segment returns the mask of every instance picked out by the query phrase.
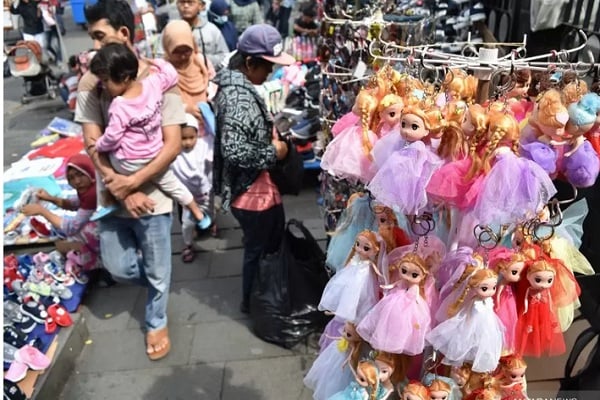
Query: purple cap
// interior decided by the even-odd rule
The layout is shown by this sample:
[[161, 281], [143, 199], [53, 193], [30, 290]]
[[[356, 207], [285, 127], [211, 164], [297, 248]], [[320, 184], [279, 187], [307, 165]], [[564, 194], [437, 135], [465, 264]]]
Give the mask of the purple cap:
[[237, 49], [243, 53], [254, 56], [258, 56], [273, 63], [283, 65], [292, 65], [296, 60], [290, 55], [283, 51], [283, 42], [280, 33], [273, 27], [267, 24], [257, 24], [249, 27], [243, 32], [239, 39]]

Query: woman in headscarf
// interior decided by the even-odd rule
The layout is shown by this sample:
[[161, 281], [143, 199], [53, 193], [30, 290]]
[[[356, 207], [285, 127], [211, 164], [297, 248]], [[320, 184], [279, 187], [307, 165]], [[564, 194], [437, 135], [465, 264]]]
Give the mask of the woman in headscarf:
[[198, 121], [203, 122], [202, 114], [198, 106], [198, 102], [205, 102], [208, 100], [209, 84], [209, 80], [215, 76], [215, 71], [211, 63], [200, 53], [194, 40], [190, 26], [188, 23], [182, 20], [177, 20], [168, 23], [163, 31], [162, 39], [165, 52], [165, 59], [173, 65], [177, 71], [178, 75], [178, 80], [177, 85], [180, 91], [182, 99], [186, 107], [186, 112], [195, 116]]
[[209, 21], [215, 24], [220, 30], [225, 40], [230, 51], [234, 51], [237, 47], [238, 33], [235, 25], [230, 18], [230, 7], [225, 0], [213, 0], [211, 3], [208, 15]]
[[96, 229], [96, 223], [90, 220], [97, 206], [97, 199], [95, 179], [96, 176], [94, 166], [90, 158], [85, 154], [75, 154], [67, 160], [66, 176], [68, 184], [76, 190], [76, 195], [65, 198], [53, 196], [43, 189], [39, 189], [36, 193], [38, 200], [52, 203], [63, 210], [76, 211], [76, 215], [58, 215], [49, 210], [42, 203], [33, 203], [23, 206], [21, 212], [28, 216], [42, 216], [52, 225], [56, 234], [62, 239], [56, 242], [57, 250], [65, 255], [70, 251], [74, 251], [78, 258], [78, 265], [89, 271], [99, 267], [99, 241]]

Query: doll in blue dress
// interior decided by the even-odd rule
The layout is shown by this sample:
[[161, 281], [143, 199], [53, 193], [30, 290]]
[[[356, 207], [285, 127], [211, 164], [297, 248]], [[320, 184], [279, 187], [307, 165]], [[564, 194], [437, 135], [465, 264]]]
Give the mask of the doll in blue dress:
[[369, 360], [359, 362], [356, 368], [355, 376], [356, 380], [348, 385], [344, 390], [333, 395], [327, 400], [382, 400], [388, 396], [389, 394], [380, 381], [380, 375], [379, 370], [374, 361]]

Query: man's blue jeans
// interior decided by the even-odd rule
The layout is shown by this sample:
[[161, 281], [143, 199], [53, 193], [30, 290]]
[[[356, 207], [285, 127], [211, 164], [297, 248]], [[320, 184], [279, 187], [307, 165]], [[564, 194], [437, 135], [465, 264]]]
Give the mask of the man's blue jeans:
[[160, 215], [143, 217], [138, 219], [108, 216], [100, 220], [99, 227], [99, 232], [102, 262], [116, 281], [138, 284], [148, 289], [145, 313], [145, 323], [148, 331], [160, 329], [167, 326], [167, 307], [171, 275], [171, 228], [172, 218], [170, 213]]

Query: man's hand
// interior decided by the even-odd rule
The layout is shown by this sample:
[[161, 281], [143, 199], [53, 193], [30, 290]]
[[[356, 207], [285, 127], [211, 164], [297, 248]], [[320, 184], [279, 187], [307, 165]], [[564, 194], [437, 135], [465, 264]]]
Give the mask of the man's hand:
[[115, 174], [109, 174], [104, 177], [103, 181], [106, 187], [113, 195], [113, 196], [119, 200], [123, 200], [137, 189], [139, 185], [133, 175], [127, 176], [114, 173]]
[[47, 191], [43, 189], [39, 189], [36, 193], [36, 195], [39, 200], [50, 201], [52, 197]]
[[135, 218], [138, 218], [142, 215], [153, 212], [155, 206], [155, 202], [143, 193], [139, 192], [135, 192], [127, 196], [124, 200], [124, 204], [129, 213]]
[[40, 215], [44, 212], [45, 208], [42, 205], [35, 203], [31, 204], [28, 204], [22, 207], [21, 210], [22, 213], [27, 216], [35, 216]]

